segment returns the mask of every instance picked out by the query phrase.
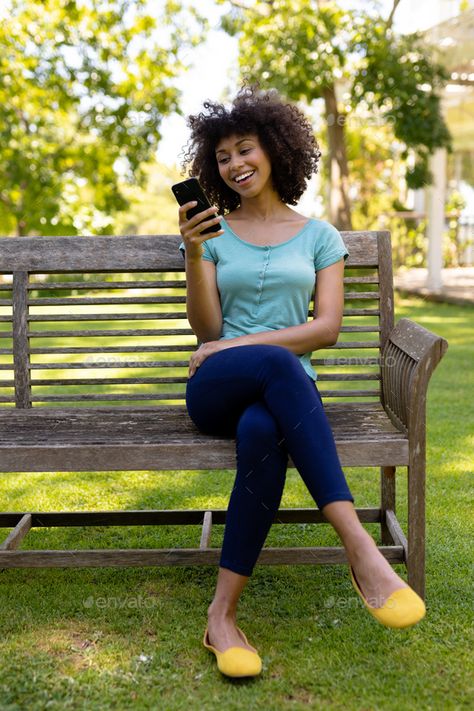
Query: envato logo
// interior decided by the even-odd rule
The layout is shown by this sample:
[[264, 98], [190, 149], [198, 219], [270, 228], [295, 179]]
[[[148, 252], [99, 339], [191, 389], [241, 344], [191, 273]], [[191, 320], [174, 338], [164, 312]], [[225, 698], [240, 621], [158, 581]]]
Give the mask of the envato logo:
[[[342, 357], [331, 359], [331, 365], [379, 365], [387, 367], [392, 367], [396, 365], [396, 358], [393, 356], [382, 357], [378, 358], [374, 358], [373, 361], [370, 359], [359, 357], [355, 357], [340, 356]], [[370, 362], [366, 361], [370, 360]]]
[[[346, 609], [363, 606], [363, 604], [358, 597], [344, 598], [338, 598], [331, 596], [324, 600], [324, 607], [327, 609]], [[396, 604], [396, 600], [391, 599], [385, 600], [377, 596], [367, 598], [367, 602], [370, 607], [378, 608], [384, 605], [384, 609], [393, 609]]]
[[125, 598], [109, 596], [107, 597], [96, 597], [90, 596], [83, 601], [83, 606], [87, 608], [96, 607], [100, 609], [141, 609], [139, 608], [151, 609], [156, 605], [156, 601], [151, 598], [142, 596], [137, 596]]
[[130, 357], [115, 355], [117, 354], [106, 355], [100, 354], [102, 355], [88, 355], [83, 362], [91, 367], [139, 367], [145, 362], [145, 356], [133, 355], [133, 359]]
[[383, 116], [372, 115], [364, 117], [351, 114], [338, 114], [337, 116], [330, 112], [327, 116], [327, 125], [332, 126], [336, 124], [340, 126], [348, 125], [354, 128], [362, 128], [366, 126], [378, 126], [393, 125], [396, 121], [396, 117], [390, 113]]

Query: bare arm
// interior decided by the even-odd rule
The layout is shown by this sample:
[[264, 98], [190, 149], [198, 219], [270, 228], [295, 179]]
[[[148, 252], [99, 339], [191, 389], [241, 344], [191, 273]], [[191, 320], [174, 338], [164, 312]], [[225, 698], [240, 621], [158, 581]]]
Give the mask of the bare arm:
[[[201, 235], [201, 230], [220, 221], [215, 216], [216, 208], [212, 208], [197, 215], [188, 221], [186, 217], [186, 212], [195, 203], [189, 203], [182, 206], [179, 211], [179, 218], [180, 230], [185, 246], [185, 262], [187, 290], [186, 295], [186, 309], [188, 320], [194, 333], [200, 342], [205, 342], [219, 339], [222, 329], [222, 312], [216, 280], [216, 272], [215, 265], [211, 262], [202, 260], [203, 247], [202, 242], [222, 234], [224, 230], [208, 235]], [[212, 217], [199, 225], [203, 217]]]

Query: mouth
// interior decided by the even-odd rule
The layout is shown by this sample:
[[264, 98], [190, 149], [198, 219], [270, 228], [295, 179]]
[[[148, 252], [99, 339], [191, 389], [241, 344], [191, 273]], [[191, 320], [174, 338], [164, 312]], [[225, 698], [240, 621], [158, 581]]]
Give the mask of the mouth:
[[254, 170], [250, 171], [248, 171], [237, 176], [232, 180], [237, 183], [239, 185], [244, 185], [248, 183], [256, 171]]

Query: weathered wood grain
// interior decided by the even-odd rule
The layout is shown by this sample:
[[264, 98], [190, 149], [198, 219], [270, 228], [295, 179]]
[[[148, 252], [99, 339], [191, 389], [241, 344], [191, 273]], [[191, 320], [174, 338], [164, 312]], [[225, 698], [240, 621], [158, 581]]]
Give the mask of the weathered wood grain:
[[21, 271], [15, 271], [13, 275], [12, 329], [13, 345], [14, 379], [15, 393], [15, 403], [18, 408], [27, 408], [31, 407], [31, 388], [29, 380], [29, 354], [28, 321], [27, 292], [26, 287], [28, 280], [28, 276], [27, 272]]
[[[107, 549], [59, 551], [55, 550], [19, 551], [0, 552], [0, 568], [42, 567], [127, 567], [197, 565], [217, 565], [220, 558], [220, 548], [188, 549], [171, 548], [169, 549]], [[263, 548], [258, 560], [258, 565], [290, 565], [341, 564], [348, 563], [344, 548], [330, 547], [289, 548]], [[392, 563], [403, 563], [403, 549], [400, 545], [399, 546], [379, 547], [380, 552]]]
[[[140, 470], [214, 470], [235, 468], [235, 443], [232, 432], [210, 437], [201, 434], [189, 419], [184, 402], [189, 357], [198, 345], [187, 321], [184, 261], [178, 249], [179, 235], [121, 236], [26, 237], [1, 240], [0, 272], [13, 276], [13, 284], [1, 283], [1, 305], [13, 310], [1, 315], [3, 343], [0, 354], [13, 359], [0, 365], [6, 376], [0, 382], [0, 471], [107, 471]], [[392, 264], [389, 232], [342, 232], [350, 254], [346, 262], [344, 315], [339, 340], [310, 359], [319, 375], [318, 383], [342, 465], [379, 467], [381, 472], [381, 507], [356, 510], [361, 521], [381, 524], [383, 554], [392, 562], [407, 562], [409, 581], [421, 595], [424, 590], [425, 403], [429, 377], [446, 350], [447, 342], [405, 318], [394, 324]], [[226, 511], [182, 511], [76, 512], [33, 512], [0, 514], [0, 527], [14, 527], [1, 546], [0, 566], [7, 567], [218, 564], [220, 549], [209, 548], [212, 524], [225, 524]], [[15, 551], [30, 527], [86, 525], [165, 525], [202, 525], [201, 540], [197, 549], [58, 551]], [[264, 549], [259, 562], [264, 564], [315, 563], [346, 563], [344, 550], [329, 548]], [[408, 542], [395, 516], [395, 466], [408, 466]], [[317, 509], [279, 510], [275, 523], [327, 522]], [[67, 284], [54, 276], [68, 274]], [[87, 392], [74, 391], [75, 386], [87, 387]], [[79, 370], [79, 378], [65, 376]], [[313, 318], [311, 303], [307, 318]]]
[[[48, 527], [102, 526], [185, 525], [202, 525], [207, 513], [211, 513], [213, 524], [220, 525], [225, 524], [227, 516], [227, 509], [198, 509], [186, 510], [182, 509], [172, 510], [166, 510], [72, 511], [24, 512], [6, 512], [0, 513], [0, 528], [17, 526], [25, 516], [31, 516], [32, 527]], [[321, 511], [315, 508], [296, 508], [278, 509], [274, 519], [274, 525], [284, 524], [309, 523], [314, 524], [327, 523], [327, 520]], [[355, 510], [360, 521], [364, 523], [377, 523], [382, 521], [383, 513], [380, 508], [356, 508]]]
[[212, 529], [212, 512], [207, 510], [204, 514], [201, 537], [199, 545], [200, 549], [204, 549], [209, 548]]
[[[147, 236], [59, 236], [55, 237], [41, 236], [3, 239], [0, 254], [0, 272], [26, 271], [32, 273], [78, 272], [104, 272], [123, 271], [127, 273], [133, 271], [160, 272], [164, 271], [177, 272], [184, 272], [184, 261], [178, 247], [182, 238], [178, 235], [151, 235]], [[377, 266], [379, 261], [378, 248], [379, 235], [389, 234], [385, 232], [362, 232], [343, 232], [342, 237], [350, 253], [346, 263], [346, 267], [370, 267]]]
[[[66, 471], [111, 470], [130, 470], [233, 468], [235, 464], [235, 441], [230, 437], [209, 437], [201, 434], [190, 419], [184, 405], [128, 408], [124, 406], [85, 408], [63, 407], [20, 409], [0, 411], [0, 471], [37, 471], [62, 470]], [[408, 438], [395, 427], [380, 404], [356, 403], [327, 403], [325, 409], [335, 437], [337, 449], [343, 465], [362, 466], [371, 465], [408, 464]]]
[[25, 513], [18, 522], [13, 530], [0, 545], [0, 550], [13, 550], [18, 548], [32, 526], [32, 515], [29, 513]]

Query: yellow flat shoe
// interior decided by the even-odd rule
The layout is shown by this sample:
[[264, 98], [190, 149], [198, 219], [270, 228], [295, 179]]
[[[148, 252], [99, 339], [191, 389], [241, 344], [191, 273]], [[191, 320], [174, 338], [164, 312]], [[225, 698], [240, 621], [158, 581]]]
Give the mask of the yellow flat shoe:
[[[230, 677], [240, 677], [255, 676], [261, 673], [262, 666], [262, 661], [256, 650], [252, 647], [253, 651], [240, 647], [231, 647], [222, 652], [219, 651], [209, 643], [208, 629], [206, 628], [204, 635], [203, 642], [204, 647], [215, 654], [219, 671], [223, 674]], [[237, 628], [243, 637], [246, 644], [248, 644], [247, 638], [240, 628]]]
[[362, 593], [351, 566], [350, 571], [353, 586], [371, 615], [375, 617], [380, 623], [387, 627], [394, 628], [405, 628], [416, 624], [426, 615], [426, 609], [423, 600], [410, 587], [397, 589], [389, 596], [382, 607], [377, 608], [370, 606]]

